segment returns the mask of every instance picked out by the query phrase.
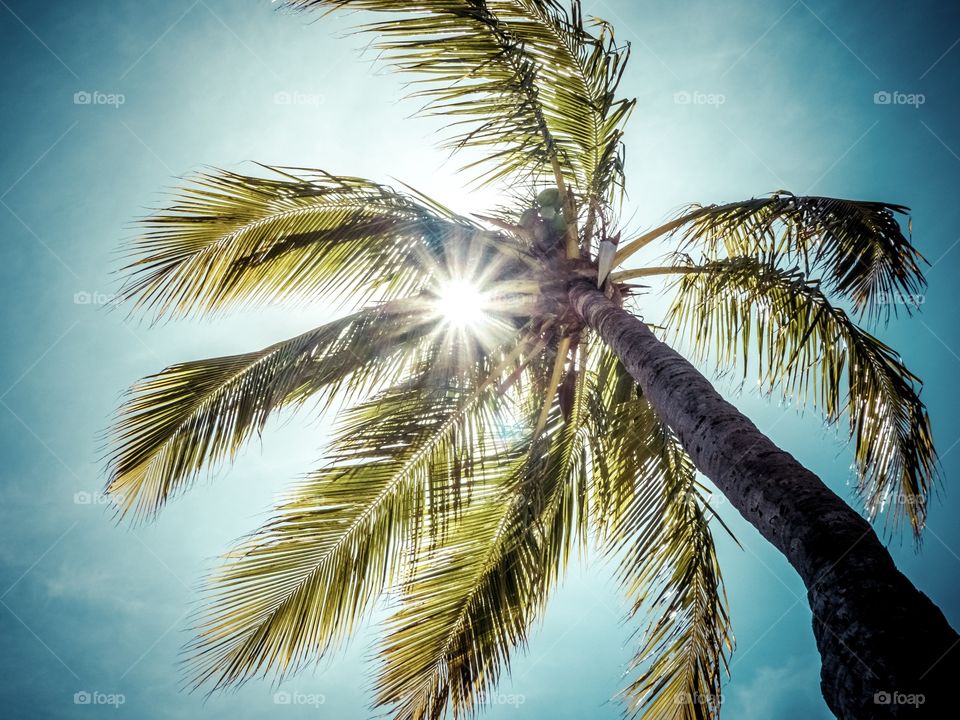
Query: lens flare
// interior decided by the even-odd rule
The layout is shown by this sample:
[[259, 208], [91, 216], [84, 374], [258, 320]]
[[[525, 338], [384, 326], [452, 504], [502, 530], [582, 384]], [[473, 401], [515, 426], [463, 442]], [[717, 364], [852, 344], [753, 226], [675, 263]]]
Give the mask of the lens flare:
[[438, 294], [436, 310], [446, 323], [461, 330], [475, 329], [485, 321], [486, 317], [485, 307], [486, 303], [485, 295], [475, 283], [461, 279], [452, 279], [443, 286]]

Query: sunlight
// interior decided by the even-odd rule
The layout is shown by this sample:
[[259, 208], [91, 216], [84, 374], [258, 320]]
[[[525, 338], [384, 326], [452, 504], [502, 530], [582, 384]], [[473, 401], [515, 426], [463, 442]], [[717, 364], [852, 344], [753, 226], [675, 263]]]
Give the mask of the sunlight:
[[464, 279], [451, 279], [441, 289], [438, 295], [436, 308], [439, 315], [450, 325], [463, 330], [471, 329], [475, 330], [486, 318], [485, 306], [487, 301], [485, 295], [475, 283]]

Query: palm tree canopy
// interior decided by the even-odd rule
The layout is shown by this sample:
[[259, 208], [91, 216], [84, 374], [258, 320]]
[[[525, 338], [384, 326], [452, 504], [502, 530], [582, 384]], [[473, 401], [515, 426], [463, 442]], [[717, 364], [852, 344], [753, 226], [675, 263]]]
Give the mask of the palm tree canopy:
[[[388, 15], [362, 27], [396, 70], [411, 73], [425, 110], [449, 119], [451, 148], [481, 150], [484, 160], [470, 166], [476, 181], [511, 186], [504, 205], [483, 218], [467, 218], [412, 190], [307, 169], [266, 167], [257, 177], [215, 170], [193, 178], [171, 204], [145, 221], [143, 234], [130, 247], [124, 298], [154, 318], [210, 315], [276, 302], [336, 302], [344, 316], [297, 337], [246, 354], [176, 364], [134, 385], [113, 426], [108, 489], [123, 514], [148, 519], [206, 468], [227, 459], [281, 407], [346, 402], [322, 463], [295, 485], [267, 523], [235, 548], [211, 577], [188, 658], [193, 682], [217, 688], [269, 673], [282, 676], [337, 650], [385, 595], [396, 601], [380, 647], [376, 699], [397, 718], [460, 716], [478, 709], [539, 617], [572, 552], [594, 547], [613, 558], [632, 611], [651, 618], [623, 695], [632, 716], [711, 718], [719, 709], [690, 699], [718, 697], [733, 639], [711, 528], [709, 494], [674, 434], [657, 416], [621, 363], [578, 318], [564, 298], [571, 278], [596, 278], [595, 249], [616, 235], [624, 172], [623, 127], [635, 101], [616, 96], [629, 52], [616, 42], [611, 26], [552, 0], [287, 0], [294, 9], [383, 11]], [[865, 509], [896, 524], [905, 517], [919, 536], [936, 471], [936, 456], [918, 382], [894, 351], [857, 324], [888, 315], [894, 297], [911, 297], [923, 288], [922, 259], [901, 229], [902, 206], [778, 193], [744, 202], [688, 207], [663, 226], [619, 244], [617, 267], [653, 240], [670, 241], [667, 264], [616, 271], [604, 287], [610, 298], [642, 308], [643, 289], [629, 279], [664, 274], [675, 294], [665, 328], [701, 361], [754, 372], [764, 388], [820, 408], [830, 424], [847, 417]], [[482, 313], [466, 327], [445, 316], [443, 300], [451, 288], [474, 291]]]

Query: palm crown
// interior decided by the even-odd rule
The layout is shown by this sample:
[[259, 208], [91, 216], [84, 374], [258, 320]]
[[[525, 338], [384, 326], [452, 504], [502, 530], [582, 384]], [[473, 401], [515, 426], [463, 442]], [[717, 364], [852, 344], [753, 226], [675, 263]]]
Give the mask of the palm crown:
[[[306, 169], [268, 168], [256, 178], [218, 171], [198, 176], [169, 207], [153, 216], [133, 246], [125, 298], [160, 317], [205, 314], [276, 301], [341, 303], [349, 314], [307, 333], [251, 353], [177, 364], [134, 385], [114, 427], [108, 491], [123, 513], [149, 518], [210, 464], [227, 458], [278, 409], [319, 398], [322, 409], [346, 401], [323, 465], [296, 484], [271, 520], [230, 553], [207, 587], [206, 609], [189, 650], [193, 681], [219, 688], [265, 673], [287, 673], [336, 650], [385, 593], [397, 600], [380, 648], [376, 701], [404, 719], [466, 714], [479, 707], [542, 610], [572, 551], [589, 547], [613, 556], [632, 610], [652, 613], [625, 695], [631, 712], [651, 717], [702, 717], [718, 710], [684, 700], [717, 696], [733, 640], [711, 532], [709, 495], [674, 433], [657, 416], [619, 360], [569, 306], [565, 293], [571, 282], [596, 282], [596, 250], [616, 237], [624, 171], [623, 126], [635, 103], [616, 96], [628, 55], [607, 24], [551, 0], [289, 0], [298, 9], [362, 9], [395, 13], [365, 28], [397, 69], [414, 73], [427, 111], [449, 117], [452, 147], [481, 149], [483, 160], [471, 166], [480, 182], [511, 186], [503, 206], [482, 217], [464, 217], [414, 191]], [[638, 304], [645, 288], [629, 281], [646, 276], [674, 276], [674, 300], [661, 332], [685, 342], [697, 359], [754, 373], [763, 387], [818, 406], [832, 423], [848, 417], [861, 493], [870, 516], [906, 517], [919, 534], [936, 463], [927, 416], [914, 377], [890, 348], [858, 326], [922, 289], [921, 259], [897, 223], [900, 205], [792, 195], [782, 191], [755, 200], [686, 208], [667, 224], [619, 245], [616, 267], [654, 240], [672, 240], [666, 264], [615, 271], [603, 286], [613, 302]], [[445, 319], [444, 303], [475, 302], [483, 314], [467, 327]]]

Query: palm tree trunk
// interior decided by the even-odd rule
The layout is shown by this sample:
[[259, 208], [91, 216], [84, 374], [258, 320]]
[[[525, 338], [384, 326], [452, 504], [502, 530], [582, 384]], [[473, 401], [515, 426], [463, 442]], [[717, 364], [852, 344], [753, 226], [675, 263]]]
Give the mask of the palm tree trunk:
[[804, 581], [813, 618], [813, 630], [822, 660], [821, 689], [829, 707], [839, 718], [942, 717], [943, 708], [955, 707], [960, 685], [960, 639], [937, 606], [901, 573], [867, 521], [810, 472], [758, 430], [752, 422], [718, 394], [709, 381], [684, 358], [656, 338], [644, 323], [609, 300], [591, 284], [577, 281], [569, 291], [571, 303], [586, 324], [593, 328], [618, 356], [662, 420], [673, 429], [701, 473], [710, 478], [742, 516], [783, 553]]

